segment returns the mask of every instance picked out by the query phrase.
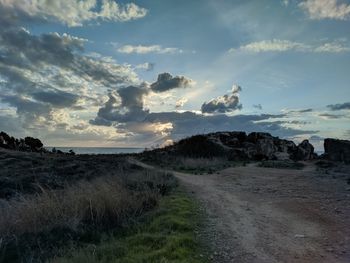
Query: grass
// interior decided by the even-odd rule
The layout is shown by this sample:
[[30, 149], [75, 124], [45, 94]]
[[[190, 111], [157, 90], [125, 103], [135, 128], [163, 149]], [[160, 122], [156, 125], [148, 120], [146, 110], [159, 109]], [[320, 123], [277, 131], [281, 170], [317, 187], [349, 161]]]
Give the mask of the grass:
[[63, 249], [70, 243], [74, 243], [75, 248], [79, 247], [86, 242], [94, 242], [100, 239], [101, 233], [119, 231], [144, 214], [156, 207], [162, 195], [167, 194], [177, 183], [174, 177], [170, 174], [145, 171], [131, 174], [123, 173], [114, 176], [103, 176], [89, 181], [85, 180], [59, 190], [50, 190], [42, 189], [42, 193], [33, 195], [20, 195], [16, 198], [8, 200], [0, 200], [0, 262], [46, 262], [47, 259], [60, 254]]
[[240, 165], [245, 165], [245, 162], [229, 161], [224, 157], [200, 158], [196, 158], [177, 156], [170, 155], [166, 154], [162, 155], [154, 154], [147, 154], [149, 155], [139, 157], [142, 162], [143, 162], [158, 166], [162, 168], [193, 174], [211, 174], [226, 168], [232, 167]]
[[260, 168], [261, 167], [269, 168], [286, 169], [294, 169], [298, 170], [303, 169], [305, 165], [302, 163], [291, 161], [263, 161], [259, 163]]
[[161, 262], [168, 263], [186, 263], [207, 262], [201, 254], [201, 249], [200, 244], [196, 236], [196, 232], [200, 223], [200, 218], [198, 208], [195, 202], [188, 197], [183, 191], [177, 191], [163, 198], [160, 202], [159, 206], [156, 210], [149, 213], [139, 222], [124, 233], [106, 238], [106, 240], [94, 245], [90, 245], [77, 251], [73, 251], [64, 257], [54, 259], [51, 263], [94, 263], [98, 262], [143, 263]]

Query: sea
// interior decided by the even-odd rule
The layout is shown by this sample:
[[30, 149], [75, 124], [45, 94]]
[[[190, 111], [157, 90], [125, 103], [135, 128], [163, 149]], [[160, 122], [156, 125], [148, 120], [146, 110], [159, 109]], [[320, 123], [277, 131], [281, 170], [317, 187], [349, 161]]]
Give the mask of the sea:
[[69, 152], [69, 150], [73, 150], [76, 154], [88, 154], [92, 155], [97, 154], [116, 154], [135, 153], [139, 153], [145, 150], [143, 149], [145, 148], [131, 148], [111, 147], [57, 147], [52, 146], [48, 147], [44, 147], [50, 151], [54, 148], [63, 152]]

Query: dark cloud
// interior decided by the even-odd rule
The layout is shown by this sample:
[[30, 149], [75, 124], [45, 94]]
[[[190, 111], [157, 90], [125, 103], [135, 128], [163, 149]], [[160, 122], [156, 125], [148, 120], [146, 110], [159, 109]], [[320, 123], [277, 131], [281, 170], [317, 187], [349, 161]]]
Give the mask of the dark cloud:
[[265, 120], [271, 120], [285, 116], [283, 115], [272, 115], [268, 114], [256, 115], [243, 115], [229, 116], [224, 114], [214, 115], [204, 115], [191, 112], [177, 113], [179, 112], [164, 112], [160, 113], [150, 113], [144, 121], [154, 123], [158, 122], [161, 123], [171, 122], [173, 126], [170, 137], [176, 140], [193, 134], [213, 132], [218, 131], [225, 131], [240, 130], [248, 132], [258, 131], [265, 132], [269, 132], [277, 136], [285, 137], [294, 136], [300, 134], [312, 134], [318, 131], [311, 131], [288, 128], [284, 127], [280, 124], [273, 124], [270, 122], [259, 122]]
[[254, 104], [253, 107], [259, 110], [262, 110], [263, 108], [261, 104]]
[[9, 96], [3, 95], [0, 97], [2, 102], [5, 103], [9, 104], [11, 106], [16, 108], [18, 114], [38, 116], [45, 115], [49, 113], [50, 112], [50, 108], [48, 105], [41, 103], [29, 100], [20, 96]]
[[327, 105], [328, 108], [334, 111], [339, 110], [350, 110], [350, 102], [345, 102], [347, 103], [335, 104]]
[[78, 99], [78, 95], [58, 90], [54, 91], [44, 91], [34, 92], [32, 95], [35, 100], [50, 104], [54, 107], [61, 108], [66, 108], [71, 107], [75, 105]]
[[304, 113], [311, 112], [314, 110], [310, 108], [306, 109], [294, 110], [288, 111], [288, 113]]
[[12, 65], [23, 68], [36, 68], [44, 63], [64, 67], [68, 67], [74, 63], [74, 51], [82, 50], [85, 40], [67, 35], [67, 34], [60, 35], [57, 33], [44, 34], [37, 36], [33, 35], [28, 31], [23, 28], [12, 28], [9, 30], [4, 30], [0, 35], [0, 40], [2, 48], [0, 62], [6, 62], [7, 65]]
[[149, 88], [144, 84], [139, 86], [130, 86], [123, 88], [118, 89], [115, 94], [112, 92], [109, 93], [109, 99], [102, 108], [99, 109], [97, 116], [95, 120], [90, 121], [91, 124], [100, 125], [106, 125], [110, 126], [111, 122], [115, 122], [122, 123], [134, 121], [143, 121], [145, 117], [150, 111], [144, 109], [144, 96], [149, 93]]
[[227, 94], [223, 96], [218, 97], [202, 104], [201, 109], [202, 113], [222, 113], [231, 112], [235, 110], [239, 110], [243, 107], [242, 106], [239, 102], [239, 92], [242, 90], [240, 86], [233, 85], [232, 91], [231, 94]]
[[18, 120], [13, 116], [7, 114], [3, 114], [0, 110], [0, 131], [3, 131], [12, 135], [12, 136], [19, 137], [24, 137], [25, 133], [24, 129], [21, 126]]
[[155, 92], [162, 92], [177, 88], [184, 88], [190, 85], [191, 81], [191, 80], [183, 76], [176, 76], [174, 78], [171, 74], [167, 73], [163, 73], [158, 75], [158, 77], [157, 81], [151, 84], [151, 89]]
[[[0, 101], [14, 107], [24, 126], [32, 125], [36, 122], [43, 123], [42, 118], [46, 119], [47, 126], [62, 125], [55, 122], [51, 115], [57, 109], [80, 110], [97, 104], [108, 88], [113, 89], [132, 84], [138, 81], [136, 73], [128, 66], [118, 64], [111, 60], [107, 60], [85, 56], [83, 53], [86, 40], [65, 34], [54, 33], [34, 35], [23, 28], [13, 26], [6, 28], [0, 25], [0, 79]], [[90, 88], [89, 96], [81, 94]], [[77, 105], [79, 100], [84, 105]]]
[[345, 115], [340, 114], [336, 115], [338, 114], [323, 113], [318, 115], [321, 117], [323, 117], [329, 119], [339, 119], [344, 117]]

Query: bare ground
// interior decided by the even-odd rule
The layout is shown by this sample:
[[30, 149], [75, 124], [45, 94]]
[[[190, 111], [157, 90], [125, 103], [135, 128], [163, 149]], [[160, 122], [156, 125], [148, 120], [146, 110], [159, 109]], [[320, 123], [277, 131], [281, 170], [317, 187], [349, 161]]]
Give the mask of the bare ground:
[[313, 163], [308, 163], [303, 170], [296, 170], [264, 168], [254, 165], [226, 169], [217, 174], [207, 175], [192, 175], [174, 172], [188, 190], [201, 204], [207, 215], [206, 227], [200, 235], [211, 247], [213, 251], [210, 256], [211, 262], [270, 262], [350, 262], [350, 190], [345, 179], [349, 174], [349, 168], [342, 171], [327, 173], [317, 170]]

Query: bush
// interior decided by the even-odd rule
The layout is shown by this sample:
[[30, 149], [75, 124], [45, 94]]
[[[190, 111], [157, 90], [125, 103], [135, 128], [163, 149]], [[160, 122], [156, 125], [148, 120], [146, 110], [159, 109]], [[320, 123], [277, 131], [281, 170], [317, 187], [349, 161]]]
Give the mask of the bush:
[[198, 135], [185, 139], [179, 141], [176, 146], [178, 149], [178, 153], [183, 156], [198, 158], [202, 157], [205, 158], [216, 157], [225, 155], [225, 150], [223, 147], [216, 143], [209, 140], [206, 136], [202, 135]]

